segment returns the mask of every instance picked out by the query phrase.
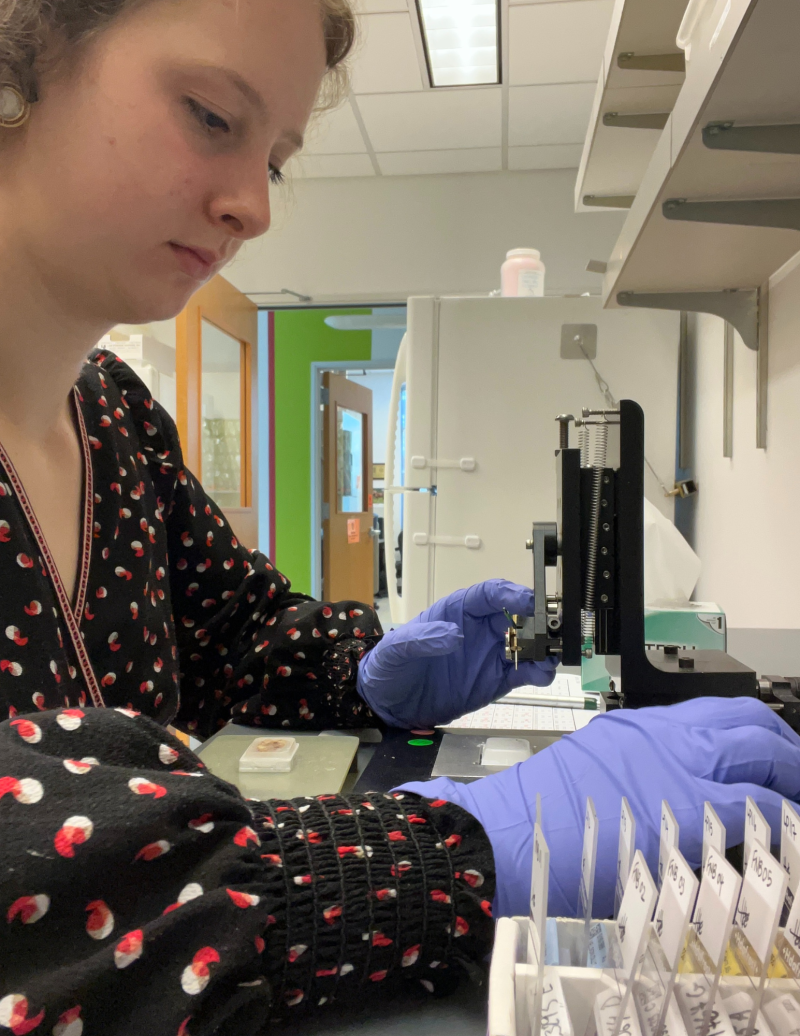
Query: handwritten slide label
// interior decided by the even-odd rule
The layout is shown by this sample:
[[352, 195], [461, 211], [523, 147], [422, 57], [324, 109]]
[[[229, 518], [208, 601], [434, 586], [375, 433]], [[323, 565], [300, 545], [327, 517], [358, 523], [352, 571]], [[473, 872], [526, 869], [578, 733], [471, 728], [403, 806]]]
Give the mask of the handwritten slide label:
[[665, 874], [655, 911], [655, 931], [670, 967], [674, 969], [684, 945], [689, 921], [695, 902], [699, 885], [698, 880], [678, 849], [673, 846], [668, 859]]
[[597, 1036], [613, 1036], [618, 1033], [622, 1036], [641, 1036], [641, 1028], [635, 1007], [629, 998], [621, 1024], [617, 1025], [618, 1016], [622, 1007], [622, 997], [617, 990], [606, 990], [597, 995], [594, 1007], [594, 1017]]
[[695, 931], [714, 966], [718, 969], [728, 941], [741, 885], [741, 878], [733, 867], [711, 846], [708, 853], [692, 922]]
[[624, 970], [631, 975], [637, 962], [641, 947], [643, 936], [652, 916], [658, 893], [656, 887], [641, 851], [636, 851], [616, 923]]
[[[756, 956], [758, 965], [764, 967], [768, 965], [784, 901], [788, 876], [779, 863], [762, 844], [755, 842], [752, 847], [733, 924], [745, 935]], [[761, 968], [751, 968], [747, 960], [741, 960], [752, 974], [757, 974]]]
[[663, 883], [666, 865], [671, 849], [678, 846], [679, 836], [679, 827], [667, 801], [663, 799], [661, 810], [661, 822], [660, 843], [657, 880], [659, 889]]
[[746, 811], [744, 841], [744, 874], [750, 858], [753, 843], [758, 842], [769, 851], [771, 843], [771, 828], [753, 799], [749, 795], [746, 800]]
[[623, 797], [621, 806], [619, 844], [616, 881], [615, 904], [615, 916], [617, 916], [633, 859], [636, 827], [634, 818], [627, 798]]
[[708, 801], [704, 803], [704, 817], [702, 863], [704, 869], [707, 857], [708, 848], [713, 846], [720, 855], [724, 856], [726, 851], [726, 830], [714, 809]]
[[781, 840], [781, 863], [789, 878], [786, 895], [786, 908], [790, 909], [800, 884], [800, 817], [792, 804], [784, 798], [782, 809]]
[[555, 970], [547, 968], [545, 973], [541, 1009], [541, 1033], [545, 1036], [573, 1036], [573, 1030], [560, 979]]

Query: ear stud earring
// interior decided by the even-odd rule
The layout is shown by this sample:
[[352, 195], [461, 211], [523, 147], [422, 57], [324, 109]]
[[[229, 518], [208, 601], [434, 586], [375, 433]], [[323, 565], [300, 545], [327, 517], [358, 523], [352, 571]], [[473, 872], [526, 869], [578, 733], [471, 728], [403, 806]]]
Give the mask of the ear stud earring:
[[26, 122], [30, 114], [31, 106], [16, 86], [3, 82], [0, 86], [0, 127], [7, 128], [15, 128]]

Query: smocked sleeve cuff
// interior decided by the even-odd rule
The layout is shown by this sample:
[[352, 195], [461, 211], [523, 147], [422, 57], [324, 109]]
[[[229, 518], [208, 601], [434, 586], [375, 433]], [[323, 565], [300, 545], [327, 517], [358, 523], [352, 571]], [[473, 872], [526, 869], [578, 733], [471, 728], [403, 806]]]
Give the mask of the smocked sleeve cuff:
[[332, 1002], [361, 1004], [367, 996], [417, 993], [423, 996], [448, 992], [466, 976], [479, 980], [494, 937], [491, 909], [495, 883], [493, 855], [489, 841], [478, 821], [454, 804], [406, 793], [357, 795], [259, 803], [255, 807], [264, 863], [281, 871], [285, 891], [266, 931], [266, 967], [275, 992], [275, 1010], [291, 1014], [294, 1010]]

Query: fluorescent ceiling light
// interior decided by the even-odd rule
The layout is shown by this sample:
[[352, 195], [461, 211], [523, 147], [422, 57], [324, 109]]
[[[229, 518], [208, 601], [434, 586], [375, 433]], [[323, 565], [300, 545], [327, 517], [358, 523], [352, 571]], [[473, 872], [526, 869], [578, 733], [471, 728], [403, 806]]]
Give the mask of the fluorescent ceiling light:
[[433, 87], [496, 84], [500, 82], [499, 67], [498, 9], [497, 0], [417, 0], [431, 79]]

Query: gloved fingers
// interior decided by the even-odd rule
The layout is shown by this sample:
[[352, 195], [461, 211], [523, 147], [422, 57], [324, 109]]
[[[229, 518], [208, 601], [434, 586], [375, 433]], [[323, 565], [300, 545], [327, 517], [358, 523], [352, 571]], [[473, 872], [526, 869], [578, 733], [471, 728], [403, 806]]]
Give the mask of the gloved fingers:
[[791, 799], [800, 799], [800, 748], [794, 742], [763, 726], [748, 725], [725, 729], [695, 730], [697, 751], [693, 753], [696, 763], [691, 767], [698, 777], [709, 779], [721, 784], [737, 784], [742, 782], [767, 788]]
[[531, 685], [538, 687], [546, 687], [553, 683], [558, 662], [555, 658], [542, 662], [521, 661], [517, 669], [511, 664], [507, 664], [504, 685], [505, 690]]
[[[800, 748], [800, 736], [787, 725], [777, 714], [758, 698], [745, 696], [734, 698], [706, 697], [693, 699], [689, 701], [666, 707], [659, 707], [658, 711], [663, 718], [686, 725], [711, 727], [722, 730], [745, 726], [758, 726], [772, 731]], [[642, 716], [651, 710], [639, 710]]]
[[492, 579], [472, 586], [467, 590], [463, 604], [464, 614], [474, 618], [489, 616], [506, 610], [510, 613], [529, 616], [534, 614], [534, 596], [531, 588], [502, 579]]
[[409, 660], [451, 654], [463, 645], [464, 636], [459, 626], [451, 622], [435, 621], [406, 624], [388, 632], [366, 657], [365, 661], [372, 660], [368, 668], [375, 664], [386, 666], [402, 665]]

